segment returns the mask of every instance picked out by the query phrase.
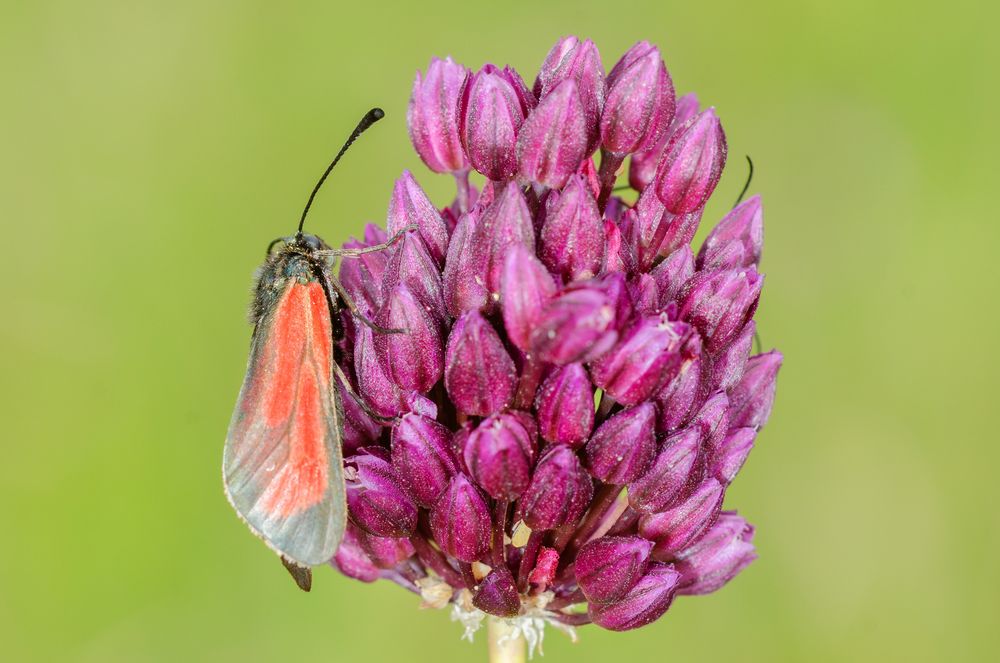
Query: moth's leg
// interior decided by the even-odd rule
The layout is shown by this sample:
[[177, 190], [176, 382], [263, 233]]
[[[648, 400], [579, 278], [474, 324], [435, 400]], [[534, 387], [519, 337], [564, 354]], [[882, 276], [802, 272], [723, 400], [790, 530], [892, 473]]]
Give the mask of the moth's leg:
[[333, 361], [333, 369], [335, 374], [344, 386], [348, 393], [353, 399], [364, 411], [368, 416], [380, 423], [385, 424], [391, 424], [396, 421], [396, 417], [385, 417], [375, 412], [360, 395], [356, 393], [348, 378], [339, 365]]
[[418, 230], [418, 225], [412, 224], [405, 227], [396, 233], [384, 243], [363, 248], [357, 249], [326, 249], [315, 252], [320, 256], [333, 258], [338, 257], [357, 257], [369, 253], [382, 251], [392, 247], [396, 243], [408, 232]]

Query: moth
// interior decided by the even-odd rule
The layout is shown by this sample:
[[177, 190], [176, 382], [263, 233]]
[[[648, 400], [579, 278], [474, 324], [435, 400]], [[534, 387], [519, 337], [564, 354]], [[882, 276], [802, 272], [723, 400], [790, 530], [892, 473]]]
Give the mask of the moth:
[[258, 273], [250, 316], [254, 327], [246, 373], [228, 431], [223, 454], [223, 476], [226, 496], [240, 518], [278, 555], [301, 589], [310, 591], [312, 566], [328, 563], [344, 536], [347, 514], [341, 445], [344, 415], [337, 380], [356, 398], [334, 357], [344, 331], [339, 311], [347, 305], [359, 320], [387, 334], [400, 331], [379, 328], [359, 314], [331, 272], [330, 259], [389, 247], [395, 238], [383, 245], [359, 250], [333, 250], [319, 237], [302, 231], [307, 213], [324, 180], [357, 137], [385, 114], [374, 107], [362, 119], [311, 192], [295, 235], [274, 240]]

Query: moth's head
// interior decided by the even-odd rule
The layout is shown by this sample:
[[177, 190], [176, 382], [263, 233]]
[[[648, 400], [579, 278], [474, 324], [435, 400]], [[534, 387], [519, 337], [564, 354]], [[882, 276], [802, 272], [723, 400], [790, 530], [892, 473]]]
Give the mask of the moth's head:
[[272, 241], [268, 246], [267, 251], [267, 255], [271, 255], [276, 249], [280, 252], [310, 253], [321, 250], [327, 250], [330, 248], [322, 239], [315, 235], [307, 233], [299, 233], [290, 237], [279, 237]]

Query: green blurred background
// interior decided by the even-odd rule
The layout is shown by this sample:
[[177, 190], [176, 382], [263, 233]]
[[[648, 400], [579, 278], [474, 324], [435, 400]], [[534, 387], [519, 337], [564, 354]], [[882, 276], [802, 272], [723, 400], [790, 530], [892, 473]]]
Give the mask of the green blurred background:
[[997, 69], [996, 10], [981, 2], [548, 2], [489, 4], [275, 2], [7, 2], [0, 9], [2, 293], [0, 400], [4, 419], [0, 468], [0, 658], [7, 660], [143, 661], [204, 660], [485, 660], [485, 644], [468, 645], [444, 612], [418, 611], [416, 598], [388, 583], [367, 586], [319, 569], [312, 595], [301, 594], [265, 547], [252, 538], [223, 499], [219, 469], [223, 437], [245, 365], [249, 331], [245, 318], [251, 275], [270, 239], [291, 231], [310, 187], [357, 118], [373, 103], [385, 107], [388, 118], [356, 145], [317, 202], [309, 228], [334, 243], [360, 231], [364, 220], [383, 221], [391, 183], [410, 167], [440, 204], [451, 194], [448, 179], [430, 175], [409, 147], [404, 115], [413, 75], [433, 55], [451, 55], [474, 68], [486, 61], [513, 64], [530, 80], [555, 38], [572, 32], [595, 39], [608, 67], [638, 38], [658, 42], [680, 92], [696, 90], [704, 103], [716, 105], [729, 134], [731, 161], [707, 220], [718, 218], [744, 183], [746, 153], [758, 164], [753, 190], [765, 196], [767, 282], [758, 319], [764, 343], [786, 353], [774, 415], [728, 501], [757, 525], [761, 558], [726, 589], [712, 596], [679, 600], [664, 620], [635, 632], [617, 635], [586, 626], [579, 645], [550, 630], [544, 660], [913, 660], [982, 660], [998, 651], [1000, 519], [993, 505], [998, 452], [991, 414], [997, 395]]

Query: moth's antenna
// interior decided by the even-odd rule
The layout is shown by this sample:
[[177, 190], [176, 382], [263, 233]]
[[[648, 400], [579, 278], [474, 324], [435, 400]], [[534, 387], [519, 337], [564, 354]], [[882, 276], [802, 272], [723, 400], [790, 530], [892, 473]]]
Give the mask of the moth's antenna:
[[749, 155], [746, 155], [746, 159], [749, 165], [749, 170], [746, 182], [735, 203], [734, 207], [740, 204], [744, 196], [748, 190], [752, 180], [754, 172], [754, 165]]
[[301, 216], [296, 236], [301, 235], [305, 219], [316, 195], [319, 190], [332, 170], [347, 150], [359, 136], [376, 122], [384, 117], [384, 111], [376, 107], [368, 111], [360, 121], [336, 156], [327, 168], [316, 184], [309, 197]]

